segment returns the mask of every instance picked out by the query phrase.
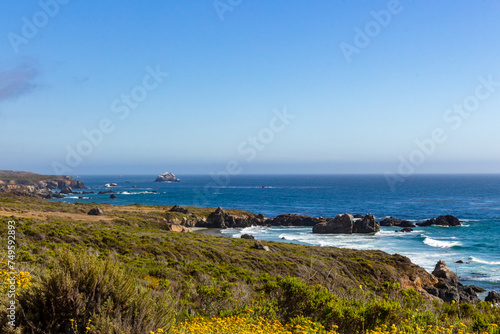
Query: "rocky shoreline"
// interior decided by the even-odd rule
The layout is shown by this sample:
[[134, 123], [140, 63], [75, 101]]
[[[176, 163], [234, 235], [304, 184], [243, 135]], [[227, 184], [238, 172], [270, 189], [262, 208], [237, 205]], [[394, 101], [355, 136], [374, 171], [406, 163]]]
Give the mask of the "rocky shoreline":
[[444, 215], [414, 224], [408, 221], [390, 217], [378, 222], [373, 215], [369, 213], [364, 216], [358, 214], [354, 215], [346, 213], [337, 215], [333, 218], [302, 216], [297, 214], [285, 214], [279, 215], [273, 218], [266, 218], [264, 215], [238, 211], [237, 213], [226, 211], [223, 208], [219, 207], [206, 216], [201, 216], [192, 211], [189, 207], [185, 208], [175, 204], [166, 214], [165, 218], [171, 223], [191, 227], [223, 228], [242, 228], [254, 226], [308, 226], [313, 227], [313, 233], [324, 234], [337, 234], [374, 233], [380, 231], [380, 226], [394, 226], [406, 228], [399, 232], [408, 232], [413, 227], [419, 226], [424, 227], [433, 225], [446, 226], [461, 226], [460, 219], [451, 215]]
[[[165, 217], [169, 224], [178, 225], [196, 229], [196, 232], [204, 233], [205, 228], [209, 234], [215, 234], [222, 229], [229, 228], [242, 228], [254, 226], [312, 226], [313, 233], [334, 234], [373, 233], [380, 231], [380, 226], [394, 226], [403, 227], [403, 230], [395, 232], [410, 232], [412, 227], [420, 226], [424, 227], [433, 225], [446, 226], [461, 226], [460, 219], [451, 215], [444, 215], [414, 224], [408, 221], [390, 217], [378, 222], [372, 214], [361, 215], [341, 214], [333, 218], [313, 217], [291, 214], [280, 215], [273, 218], [266, 218], [261, 214], [243, 213], [230, 213], [220, 207], [203, 218], [186, 208], [175, 205], [167, 212]], [[486, 291], [476, 286], [464, 286], [459, 282], [459, 278], [453, 271], [449, 269], [444, 261], [439, 261], [432, 273], [432, 279], [422, 285], [422, 289], [426, 291], [429, 295], [447, 302], [465, 302], [475, 304], [479, 302], [478, 293]], [[487, 301], [500, 302], [500, 295], [492, 291], [488, 293]], [[253, 239], [252, 235], [246, 234], [241, 238]]]
[[[22, 195], [35, 196], [50, 199], [56, 197], [62, 198], [65, 194], [74, 193], [74, 189], [86, 189], [86, 188], [82, 181], [78, 181], [71, 177], [67, 176], [63, 176], [43, 175], [29, 172], [21, 171], [0, 170], [0, 193], [11, 192]], [[59, 193], [54, 194], [52, 190], [60, 190]]]

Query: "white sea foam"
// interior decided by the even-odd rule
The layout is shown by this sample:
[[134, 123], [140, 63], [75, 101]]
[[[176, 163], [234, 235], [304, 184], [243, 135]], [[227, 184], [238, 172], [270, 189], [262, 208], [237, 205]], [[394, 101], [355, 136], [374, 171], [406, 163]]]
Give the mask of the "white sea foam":
[[131, 195], [148, 194], [155, 194], [155, 195], [159, 193], [154, 193], [151, 191], [144, 191], [136, 192], [122, 191], [124, 192], [120, 192], [119, 194], [126, 195]]
[[469, 259], [473, 262], [475, 262], [483, 264], [496, 265], [500, 265], [500, 261], [488, 261], [479, 259], [473, 256], [470, 256]]
[[462, 244], [460, 241], [452, 241], [438, 240], [428, 237], [426, 237], [423, 242], [425, 244], [432, 247], [439, 248], [450, 248], [456, 246], [458, 246]]

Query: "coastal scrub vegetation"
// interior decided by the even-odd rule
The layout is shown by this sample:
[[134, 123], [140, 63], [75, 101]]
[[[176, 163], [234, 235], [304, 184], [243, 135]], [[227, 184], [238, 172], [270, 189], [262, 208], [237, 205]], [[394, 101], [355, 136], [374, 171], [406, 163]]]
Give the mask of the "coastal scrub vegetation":
[[[253, 240], [237, 239], [198, 233], [179, 233], [166, 230], [164, 217], [170, 207], [141, 205], [122, 206], [99, 205], [105, 212], [105, 216], [89, 216], [85, 213], [96, 204], [69, 204], [52, 202], [36, 198], [0, 194], [0, 233], [6, 236], [9, 219], [16, 221], [16, 272], [20, 279], [16, 291], [16, 330], [7, 325], [7, 293], [0, 294], [0, 332], [7, 333], [317, 333], [367, 333], [371, 334], [406, 333], [478, 333], [499, 334], [500, 310], [489, 302], [474, 304], [446, 303], [419, 292], [419, 283], [429, 279], [429, 274], [401, 255], [390, 255], [380, 251], [363, 251], [325, 247], [312, 247], [287, 243], [265, 242], [271, 251], [256, 250]], [[8, 270], [2, 263], [0, 275], [4, 287]], [[208, 209], [200, 208], [197, 213], [201, 216], [210, 213]]]

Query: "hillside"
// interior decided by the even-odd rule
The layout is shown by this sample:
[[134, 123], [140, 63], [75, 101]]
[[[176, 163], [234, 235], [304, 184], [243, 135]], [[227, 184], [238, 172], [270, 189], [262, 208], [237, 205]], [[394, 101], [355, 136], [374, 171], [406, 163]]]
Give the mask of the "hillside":
[[[8, 221], [15, 221], [17, 237], [17, 265], [20, 272], [30, 271], [32, 284], [24, 289], [19, 298], [19, 307], [25, 307], [26, 317], [19, 319], [21, 326], [28, 332], [27, 318], [33, 324], [56, 331], [68, 324], [69, 319], [75, 319], [83, 328], [91, 319], [93, 326], [107, 326], [124, 329], [132, 333], [146, 332], [146, 328], [168, 327], [172, 324], [193, 316], [218, 316], [239, 314], [247, 312], [286, 323], [300, 315], [326, 326], [338, 325], [343, 332], [353, 332], [378, 326], [385, 323], [403, 324], [415, 309], [429, 324], [444, 323], [456, 323], [457, 317], [471, 325], [477, 320], [477, 306], [470, 310], [466, 319], [458, 306], [447, 306], [446, 311], [437, 300], [426, 293], [423, 287], [435, 284], [436, 278], [401, 255], [390, 255], [380, 251], [364, 251], [326, 247], [313, 247], [287, 243], [265, 242], [270, 250], [266, 251], [254, 248], [255, 240], [236, 239], [198, 233], [179, 233], [170, 231], [172, 225], [165, 217], [171, 218], [170, 206], [131, 205], [125, 206], [98, 205], [105, 213], [101, 216], [91, 216], [86, 213], [97, 205], [90, 203], [69, 204], [52, 202], [38, 198], [6, 194], [0, 194], [1, 235], [8, 235]], [[74, 284], [78, 284], [78, 294], [84, 295], [86, 283], [99, 269], [110, 281], [123, 282], [136, 286], [141, 302], [132, 300], [129, 304], [159, 305], [161, 298], [169, 299], [154, 310], [164, 310], [157, 316], [141, 320], [141, 329], [134, 329], [130, 322], [139, 323], [135, 316], [122, 316], [119, 324], [111, 317], [97, 316], [125, 297], [111, 287], [105, 289], [108, 302], [95, 294], [101, 285], [93, 283], [92, 293], [75, 304], [68, 292]], [[480, 320], [489, 323], [499, 321], [499, 310], [485, 307]], [[189, 208], [199, 215], [206, 215], [214, 209], [202, 208]], [[64, 310], [52, 311], [50, 307], [56, 301], [65, 305]], [[249, 213], [230, 210], [233, 214], [244, 216]], [[108, 312], [126, 312], [120, 308], [114, 308]], [[90, 273], [80, 276], [90, 267], [95, 268]]]

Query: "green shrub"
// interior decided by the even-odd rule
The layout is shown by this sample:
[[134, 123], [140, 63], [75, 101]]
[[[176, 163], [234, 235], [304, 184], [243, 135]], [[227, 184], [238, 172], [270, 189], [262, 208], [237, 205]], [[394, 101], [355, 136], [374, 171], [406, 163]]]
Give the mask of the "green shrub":
[[101, 260], [95, 257], [81, 253], [76, 255], [67, 251], [60, 254], [53, 268], [41, 278], [39, 283], [19, 297], [22, 315], [21, 320], [21, 325], [26, 333], [47, 333], [70, 332], [76, 328], [81, 329], [90, 326], [90, 332], [107, 333], [142, 333], [159, 328], [168, 329], [173, 321], [173, 313], [168, 295], [164, 294], [153, 296], [151, 291], [141, 286], [137, 286], [134, 278], [120, 268], [118, 264], [110, 260]]

